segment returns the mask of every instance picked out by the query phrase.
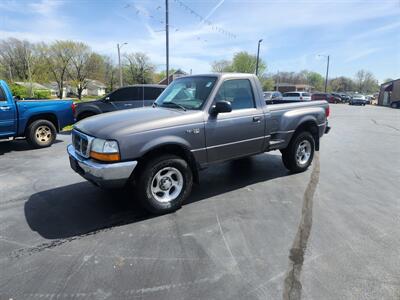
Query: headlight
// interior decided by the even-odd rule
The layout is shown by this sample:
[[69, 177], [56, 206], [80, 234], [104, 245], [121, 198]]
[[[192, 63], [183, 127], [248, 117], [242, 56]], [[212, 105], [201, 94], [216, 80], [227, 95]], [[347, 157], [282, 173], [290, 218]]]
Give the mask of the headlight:
[[90, 156], [95, 159], [97, 160], [111, 162], [120, 160], [120, 156], [118, 144], [116, 141], [109, 140], [105, 140], [97, 138], [93, 140], [91, 147]]

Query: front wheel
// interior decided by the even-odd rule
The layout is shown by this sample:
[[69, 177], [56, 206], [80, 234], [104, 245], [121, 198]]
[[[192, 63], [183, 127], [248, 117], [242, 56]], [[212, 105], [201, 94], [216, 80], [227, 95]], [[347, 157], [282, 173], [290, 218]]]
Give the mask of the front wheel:
[[55, 127], [53, 123], [47, 120], [38, 120], [31, 123], [28, 128], [26, 134], [27, 141], [35, 148], [42, 148], [50, 146], [54, 141], [56, 137], [57, 132]]
[[185, 199], [189, 196], [192, 188], [193, 181], [193, 177], [191, 169], [187, 162], [183, 159], [174, 155], [163, 155], [148, 162], [139, 176], [140, 176], [137, 187], [142, 206], [150, 212], [156, 214], [162, 214], [172, 212], [180, 208]]
[[286, 149], [282, 150], [282, 159], [283, 163], [287, 169], [295, 173], [302, 172], [308, 169], [313, 159], [315, 148], [315, 142], [314, 138], [311, 133], [307, 132], [301, 132], [294, 136]]

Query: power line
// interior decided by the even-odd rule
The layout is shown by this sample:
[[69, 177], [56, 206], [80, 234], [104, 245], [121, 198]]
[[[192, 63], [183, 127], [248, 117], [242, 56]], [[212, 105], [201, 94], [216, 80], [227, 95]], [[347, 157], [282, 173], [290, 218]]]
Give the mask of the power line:
[[208, 20], [204, 17], [202, 16], [187, 5], [180, 0], [173, 0], [181, 7], [192, 15], [196, 17], [199, 21], [204, 23], [211, 27], [212, 30], [219, 33], [224, 35], [230, 38], [234, 38], [235, 39], [237, 37], [236, 34], [235, 34], [220, 27], [216, 25], [212, 22]]

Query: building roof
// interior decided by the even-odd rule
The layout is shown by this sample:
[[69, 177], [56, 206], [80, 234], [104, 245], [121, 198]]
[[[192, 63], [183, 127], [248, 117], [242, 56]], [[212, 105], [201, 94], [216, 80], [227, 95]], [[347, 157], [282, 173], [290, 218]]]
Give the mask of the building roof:
[[49, 90], [51, 89], [41, 84], [34, 82], [13, 82], [16, 84], [20, 86], [22, 86], [26, 88], [31, 88], [35, 90]]
[[[174, 78], [174, 76], [178, 75], [180, 76], [184, 76], [188, 75], [188, 74], [180, 69], [179, 69], [174, 72], [170, 74], [169, 73], [168, 79], [169, 77], [169, 82], [172, 82]], [[164, 77], [160, 82], [159, 80], [159, 84], [167, 84], [167, 77]]]
[[312, 87], [312, 86], [307, 84], [303, 84], [299, 83], [301, 84], [287, 83], [276, 83], [275, 86], [282, 87], [287, 86], [291, 87], [289, 86], [304, 87]]
[[97, 88], [104, 88], [102, 89], [106, 88], [106, 85], [103, 83], [97, 80], [88, 79], [87, 89], [88, 88], [92, 88], [90, 89]]

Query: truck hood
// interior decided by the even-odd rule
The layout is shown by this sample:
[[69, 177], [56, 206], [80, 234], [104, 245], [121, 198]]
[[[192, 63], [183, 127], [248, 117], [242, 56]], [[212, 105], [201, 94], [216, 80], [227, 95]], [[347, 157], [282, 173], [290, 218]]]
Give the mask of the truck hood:
[[141, 132], [174, 126], [202, 122], [203, 120], [203, 111], [188, 110], [186, 111], [181, 110], [157, 107], [145, 107], [143, 108], [139, 108], [113, 112], [102, 114], [87, 118], [75, 124], [75, 129], [91, 136], [106, 139], [117, 139], [121, 136], [125, 136]]

